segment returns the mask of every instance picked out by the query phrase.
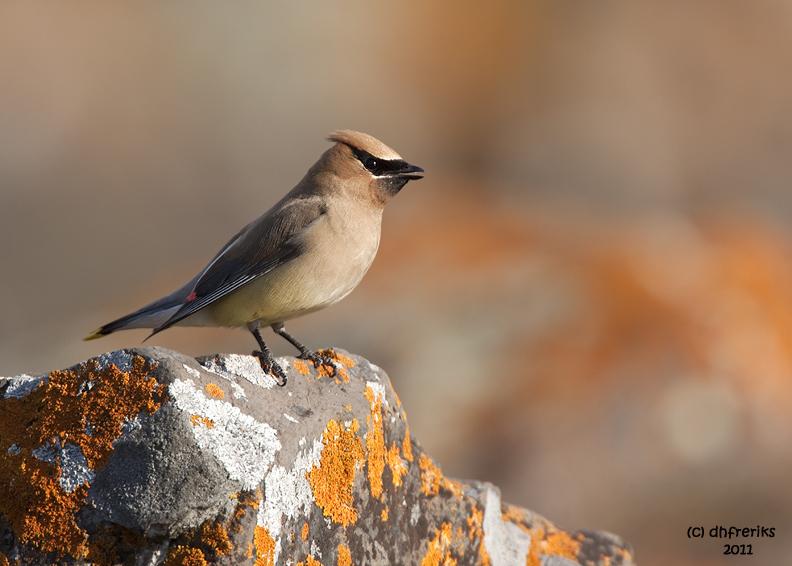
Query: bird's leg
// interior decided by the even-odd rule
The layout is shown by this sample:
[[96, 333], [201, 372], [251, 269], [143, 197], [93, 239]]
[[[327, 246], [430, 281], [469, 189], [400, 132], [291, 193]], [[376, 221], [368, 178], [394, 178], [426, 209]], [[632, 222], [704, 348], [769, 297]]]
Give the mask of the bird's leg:
[[311, 361], [315, 367], [323, 365], [332, 371], [331, 378], [337, 374], [337, 369], [332, 359], [328, 357], [311, 351], [305, 346], [288, 333], [286, 332], [284, 322], [271, 324], [273, 331], [287, 340], [301, 352], [300, 358]]
[[260, 350], [254, 350], [251, 354], [257, 357], [264, 372], [274, 375], [277, 379], [277, 384], [282, 387], [286, 385], [287, 379], [286, 375], [283, 369], [275, 360], [271, 352], [264, 342], [261, 336], [257, 323], [255, 326], [249, 325], [249, 329], [259, 344]]

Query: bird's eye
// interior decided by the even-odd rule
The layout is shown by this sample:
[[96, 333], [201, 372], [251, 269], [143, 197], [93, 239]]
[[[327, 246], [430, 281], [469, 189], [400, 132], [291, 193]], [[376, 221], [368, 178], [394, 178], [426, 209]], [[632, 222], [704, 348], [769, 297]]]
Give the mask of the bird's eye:
[[377, 168], [378, 163], [376, 159], [372, 157], [368, 157], [365, 162], [364, 165], [366, 169], [372, 172]]

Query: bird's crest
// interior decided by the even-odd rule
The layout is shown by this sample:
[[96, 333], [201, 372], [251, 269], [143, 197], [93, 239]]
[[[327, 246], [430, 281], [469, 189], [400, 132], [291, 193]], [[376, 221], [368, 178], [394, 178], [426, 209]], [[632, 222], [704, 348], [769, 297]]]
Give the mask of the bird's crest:
[[392, 149], [380, 141], [373, 137], [364, 133], [350, 130], [339, 130], [330, 134], [328, 138], [331, 141], [342, 143], [357, 149], [363, 150], [379, 158], [389, 160], [401, 159], [401, 156]]

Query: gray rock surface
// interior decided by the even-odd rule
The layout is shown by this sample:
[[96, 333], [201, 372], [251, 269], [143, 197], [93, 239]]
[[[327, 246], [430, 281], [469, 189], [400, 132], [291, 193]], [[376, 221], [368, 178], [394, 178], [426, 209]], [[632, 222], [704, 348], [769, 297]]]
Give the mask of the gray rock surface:
[[410, 435], [405, 413], [384, 371], [364, 359], [338, 351], [326, 351], [337, 361], [338, 375], [332, 377], [295, 358], [280, 358], [290, 382], [280, 389], [251, 356], [219, 355], [196, 360], [158, 347], [113, 352], [61, 372], [0, 380], [0, 564], [137, 564], [173, 566], [299, 564], [303, 565], [398, 564], [483, 564], [498, 565], [632, 564], [632, 549], [613, 534], [595, 531], [568, 533], [533, 512], [502, 503], [497, 487], [483, 482], [449, 480]]

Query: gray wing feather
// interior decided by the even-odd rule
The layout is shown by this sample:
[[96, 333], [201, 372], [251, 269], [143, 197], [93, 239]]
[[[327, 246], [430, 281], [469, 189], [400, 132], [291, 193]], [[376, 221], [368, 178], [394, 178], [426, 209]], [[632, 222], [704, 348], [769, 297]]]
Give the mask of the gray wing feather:
[[166, 329], [301, 254], [301, 244], [297, 236], [327, 211], [318, 198], [314, 197], [285, 199], [264, 215], [241, 230], [202, 272], [181, 307], [163, 324], [153, 330], [152, 335]]

